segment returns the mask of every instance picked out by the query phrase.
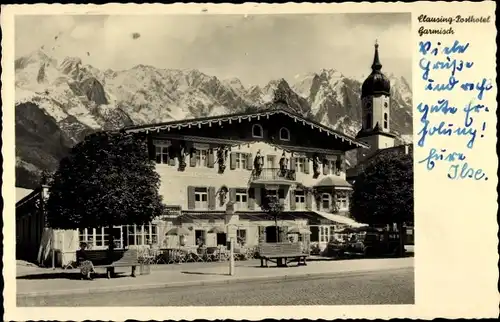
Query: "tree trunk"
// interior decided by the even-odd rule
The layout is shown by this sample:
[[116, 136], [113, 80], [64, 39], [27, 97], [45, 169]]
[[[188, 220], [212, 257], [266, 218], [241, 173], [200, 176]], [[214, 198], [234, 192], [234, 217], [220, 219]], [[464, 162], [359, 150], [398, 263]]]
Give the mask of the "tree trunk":
[[403, 257], [405, 252], [405, 235], [406, 231], [404, 231], [403, 227], [403, 223], [397, 223], [397, 227], [399, 235], [399, 257]]
[[277, 242], [280, 242], [280, 237], [278, 224], [277, 215], [274, 216], [275, 221], [276, 237]]
[[[113, 261], [114, 243], [113, 229], [113, 225], [111, 223], [108, 227], [109, 232], [108, 233], [108, 259], [110, 263]], [[111, 274], [114, 274], [114, 268], [110, 268], [111, 270]]]

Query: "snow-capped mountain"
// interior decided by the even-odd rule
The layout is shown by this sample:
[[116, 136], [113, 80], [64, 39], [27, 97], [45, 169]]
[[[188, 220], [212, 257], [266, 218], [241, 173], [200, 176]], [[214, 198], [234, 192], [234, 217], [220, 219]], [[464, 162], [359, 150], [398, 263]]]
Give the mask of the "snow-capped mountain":
[[[139, 65], [123, 71], [100, 70], [84, 63], [78, 57], [68, 57], [59, 61], [40, 50], [15, 60], [16, 82], [16, 185], [28, 188], [35, 187], [42, 170], [55, 170], [60, 160], [72, 146], [93, 131], [104, 129], [116, 129], [127, 125], [154, 123], [180, 119], [233, 113], [262, 108], [263, 104], [279, 96], [287, 102], [289, 108], [305, 116], [337, 129], [353, 137], [360, 128], [361, 112], [360, 97], [361, 81], [346, 77], [336, 70], [322, 70], [317, 73], [296, 76], [288, 81], [284, 79], [272, 80], [264, 86], [253, 86], [246, 88], [238, 78], [220, 80], [196, 70], [159, 69], [151, 66]], [[392, 90], [392, 128], [407, 140], [411, 140], [412, 126], [411, 101], [412, 93], [408, 82], [403, 78], [390, 75]]]

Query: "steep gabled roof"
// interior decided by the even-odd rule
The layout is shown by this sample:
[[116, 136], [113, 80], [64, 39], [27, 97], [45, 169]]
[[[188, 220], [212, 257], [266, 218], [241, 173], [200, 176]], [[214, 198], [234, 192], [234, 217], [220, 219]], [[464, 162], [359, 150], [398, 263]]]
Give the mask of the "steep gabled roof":
[[183, 128], [200, 127], [203, 125], [207, 125], [211, 126], [214, 122], [219, 125], [226, 122], [230, 124], [234, 121], [257, 119], [257, 120], [263, 117], [267, 117], [278, 114], [282, 114], [291, 118], [295, 121], [301, 122], [304, 124], [333, 136], [334, 138], [339, 139], [357, 147], [361, 147], [368, 148], [369, 146], [364, 143], [359, 141], [354, 138], [314, 121], [306, 119], [301, 115], [288, 109], [277, 108], [260, 111], [243, 113], [229, 114], [224, 115], [189, 119], [152, 124], [125, 127], [121, 130], [129, 133], [148, 132]]

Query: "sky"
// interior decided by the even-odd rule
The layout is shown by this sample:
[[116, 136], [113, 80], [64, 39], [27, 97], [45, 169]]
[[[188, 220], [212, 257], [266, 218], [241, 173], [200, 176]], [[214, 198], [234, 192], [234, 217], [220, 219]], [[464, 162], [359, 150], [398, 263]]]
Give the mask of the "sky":
[[345, 14], [203, 15], [138, 15], [134, 16], [74, 15], [35, 15], [17, 16], [15, 23], [15, 48], [16, 58], [26, 55], [42, 47], [47, 54], [58, 59], [68, 56], [80, 57], [84, 62], [100, 69], [125, 70], [140, 64], [173, 69], [198, 69], [203, 72], [224, 79], [237, 77], [246, 85], [263, 85], [274, 79], [290, 79], [299, 74], [318, 72], [322, 69], [335, 69], [347, 76], [359, 78], [369, 75], [373, 57], [375, 40], [379, 42], [379, 51], [384, 73], [404, 77], [411, 83], [411, 17], [409, 13], [354, 13]]

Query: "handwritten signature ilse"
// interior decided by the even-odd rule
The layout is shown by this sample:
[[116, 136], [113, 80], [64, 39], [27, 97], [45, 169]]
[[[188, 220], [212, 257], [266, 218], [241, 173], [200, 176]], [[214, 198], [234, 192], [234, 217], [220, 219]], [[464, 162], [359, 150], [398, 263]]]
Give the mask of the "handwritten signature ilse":
[[[479, 80], [460, 80], [466, 77], [462, 72], [475, 68], [475, 62], [465, 58], [466, 54], [471, 45], [456, 40], [450, 45], [444, 45], [439, 42], [423, 41], [419, 42], [419, 53], [422, 57], [419, 61], [419, 67], [421, 71], [421, 78], [424, 82], [424, 91], [443, 92], [443, 97], [432, 103], [422, 101], [417, 106], [417, 110], [420, 114], [420, 128], [418, 134], [418, 147], [425, 148], [430, 137], [453, 137], [466, 138], [466, 151], [449, 151], [445, 148], [430, 147], [426, 157], [417, 163], [424, 164], [428, 171], [432, 171], [439, 162], [448, 164], [447, 178], [453, 179], [489, 180], [482, 168], [475, 168], [465, 161], [467, 152], [473, 149], [477, 138], [484, 137], [487, 125], [486, 121], [481, 120], [481, 116], [488, 112], [490, 108], [481, 102], [487, 92], [493, 88], [491, 81], [482, 76]], [[451, 102], [455, 95], [449, 95], [457, 91], [468, 92], [472, 93], [471, 100], [466, 104], [459, 105]], [[435, 81], [444, 74], [444, 82]]]

